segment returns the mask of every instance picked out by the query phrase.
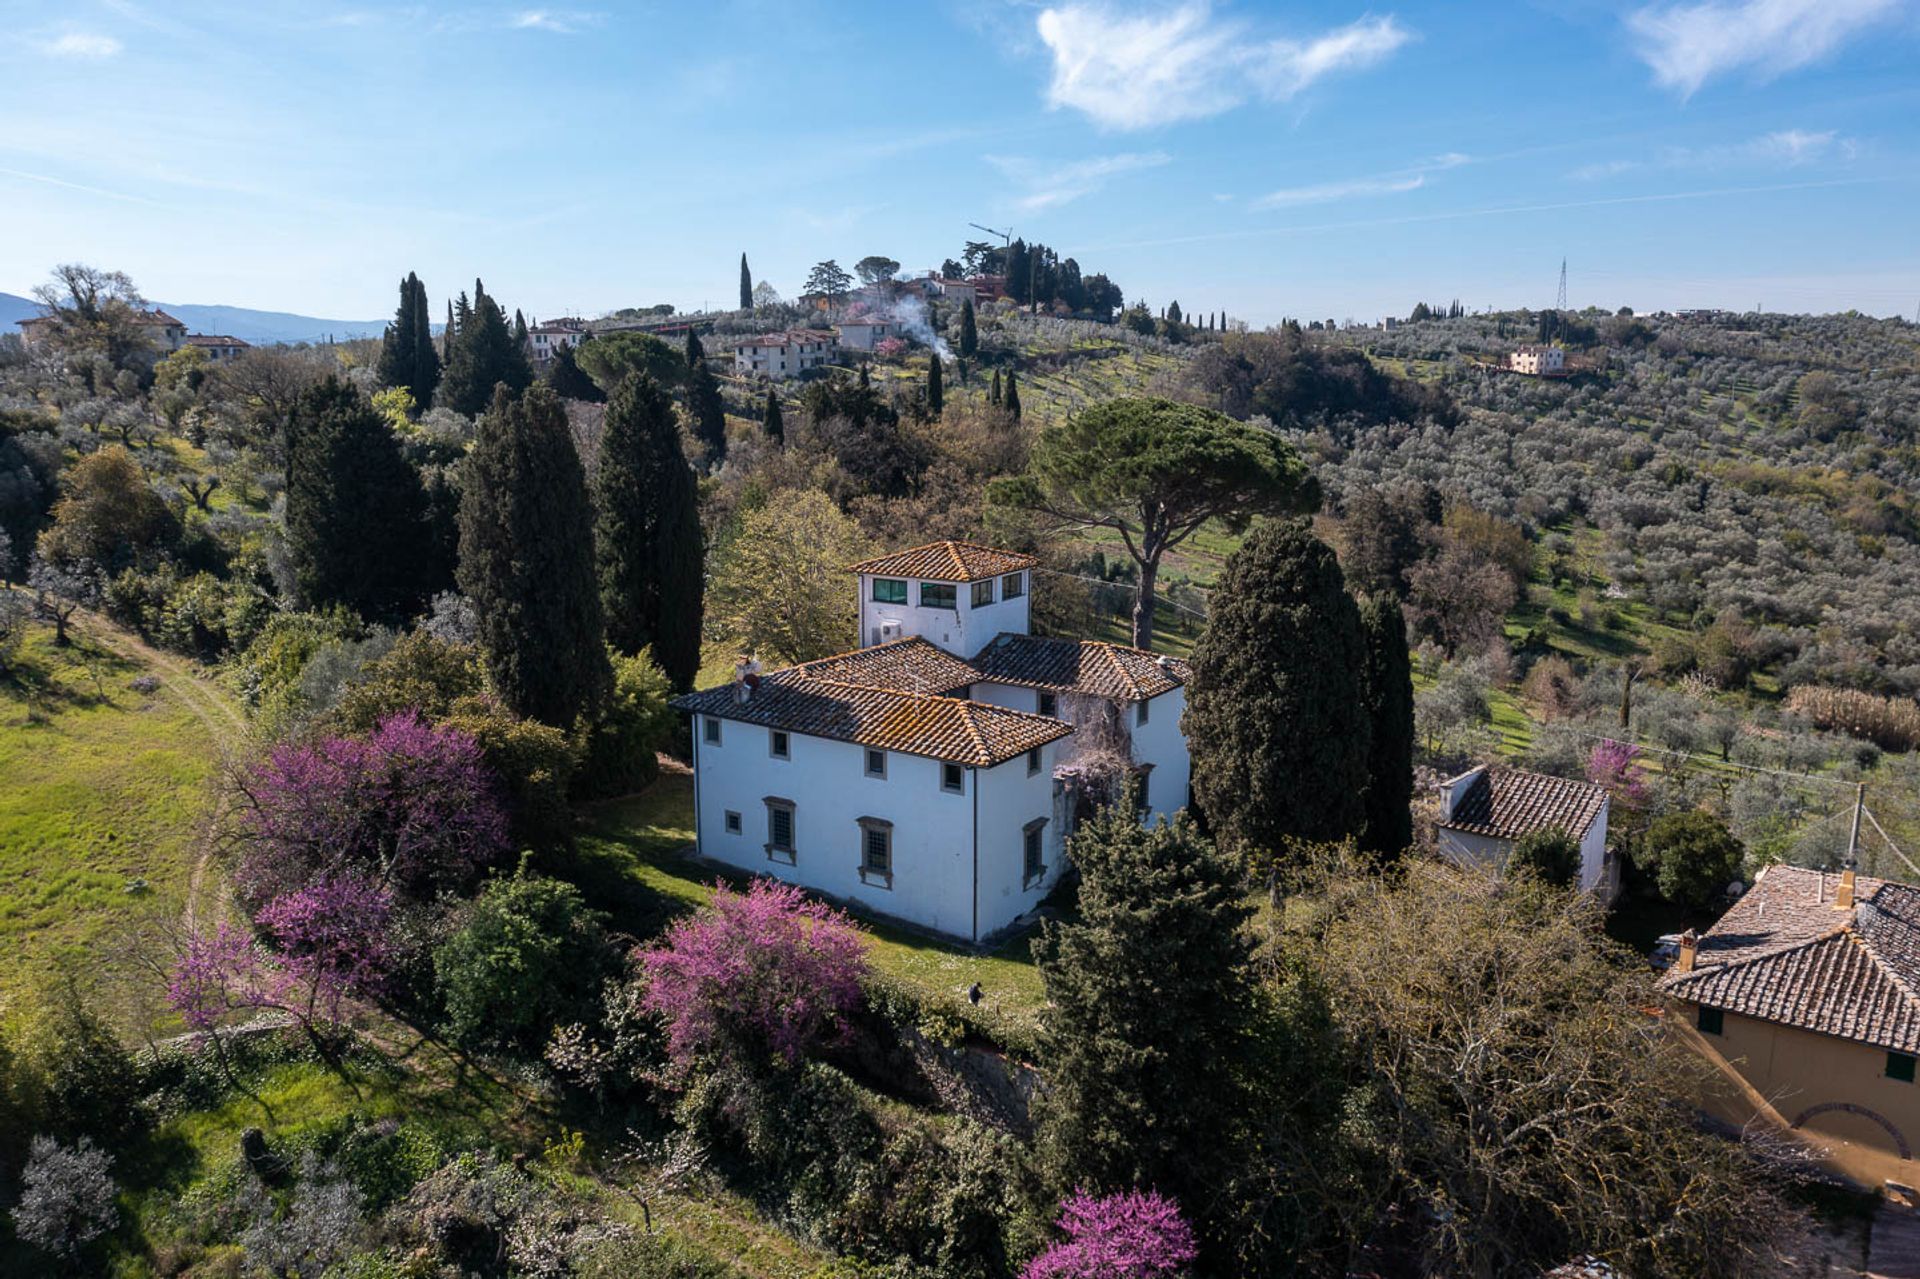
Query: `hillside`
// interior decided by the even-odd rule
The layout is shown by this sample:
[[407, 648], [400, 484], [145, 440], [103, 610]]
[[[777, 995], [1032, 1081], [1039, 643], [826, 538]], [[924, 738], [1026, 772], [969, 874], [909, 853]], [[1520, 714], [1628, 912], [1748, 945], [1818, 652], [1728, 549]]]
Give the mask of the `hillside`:
[[[152, 301], [152, 305], [168, 312], [186, 324], [190, 332], [234, 336], [257, 345], [280, 343], [311, 343], [380, 337], [387, 323], [387, 319], [363, 320], [330, 319], [293, 313], [214, 304], [199, 304]], [[0, 331], [14, 331], [15, 322], [40, 314], [40, 306], [33, 299], [0, 292]]]

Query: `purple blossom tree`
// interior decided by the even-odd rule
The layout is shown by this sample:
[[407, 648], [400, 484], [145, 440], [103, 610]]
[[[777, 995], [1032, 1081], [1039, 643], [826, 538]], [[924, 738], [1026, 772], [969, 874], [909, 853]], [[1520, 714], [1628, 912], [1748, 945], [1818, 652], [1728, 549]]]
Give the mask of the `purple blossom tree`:
[[274, 899], [256, 915], [256, 923], [271, 938], [290, 982], [289, 993], [300, 990], [307, 1018], [339, 1022], [344, 999], [379, 994], [396, 956], [387, 930], [394, 900], [390, 890], [362, 879], [342, 876], [324, 880]]
[[1094, 1197], [1081, 1190], [1065, 1199], [1057, 1225], [1068, 1238], [1047, 1248], [1024, 1267], [1020, 1279], [1158, 1279], [1186, 1274], [1198, 1253], [1193, 1231], [1174, 1202], [1152, 1190]]
[[1590, 753], [1587, 768], [1588, 780], [1607, 789], [1619, 802], [1630, 807], [1638, 807], [1645, 801], [1647, 793], [1647, 779], [1645, 769], [1639, 762], [1640, 749], [1635, 745], [1606, 738], [1596, 745]]
[[283, 745], [253, 771], [245, 784], [253, 805], [247, 816], [248, 846], [235, 875], [243, 898], [255, 907], [315, 882], [351, 874], [408, 894], [461, 885], [508, 850], [508, 826], [499, 784], [472, 736], [451, 728], [435, 728], [410, 711], [381, 720], [367, 740], [331, 736], [312, 743]]
[[703, 1057], [725, 1054], [754, 1065], [771, 1058], [793, 1065], [810, 1048], [844, 1025], [843, 1018], [859, 1002], [866, 963], [863, 937], [843, 913], [808, 898], [796, 887], [756, 878], [743, 895], [717, 885], [710, 908], [673, 924], [663, 942], [640, 956], [649, 980], [644, 1005], [667, 1021], [669, 1054], [682, 1068]]

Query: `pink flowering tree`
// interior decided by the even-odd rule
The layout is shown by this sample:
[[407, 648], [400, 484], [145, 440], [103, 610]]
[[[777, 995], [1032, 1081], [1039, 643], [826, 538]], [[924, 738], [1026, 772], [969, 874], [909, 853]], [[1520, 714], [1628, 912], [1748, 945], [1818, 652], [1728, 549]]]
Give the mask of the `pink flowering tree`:
[[1588, 780], [1607, 789], [1617, 801], [1629, 807], [1638, 807], [1645, 801], [1647, 793], [1647, 777], [1644, 767], [1639, 761], [1640, 749], [1633, 744], [1607, 739], [1595, 745], [1590, 754], [1587, 767]]
[[1097, 1197], [1078, 1190], [1064, 1201], [1057, 1225], [1067, 1238], [1047, 1248], [1024, 1267], [1020, 1279], [1156, 1279], [1187, 1274], [1197, 1254], [1194, 1232], [1174, 1202], [1154, 1191], [1135, 1192]]
[[907, 342], [897, 337], [889, 336], [878, 341], [873, 348], [876, 354], [884, 358], [892, 358], [898, 356], [907, 349]]
[[498, 779], [485, 762], [475, 738], [455, 729], [431, 726], [411, 711], [382, 720], [366, 739], [336, 737], [278, 747], [244, 782], [252, 806], [246, 815], [247, 846], [235, 876], [243, 897], [253, 908], [311, 883], [348, 875], [364, 878], [404, 893], [422, 893], [463, 884], [508, 850], [508, 824]]
[[699, 1060], [721, 1056], [756, 1065], [769, 1060], [795, 1065], [809, 1049], [840, 1030], [860, 998], [867, 963], [862, 935], [843, 913], [808, 898], [794, 886], [756, 878], [744, 894], [717, 885], [710, 908], [674, 923], [662, 942], [640, 956], [648, 980], [644, 1005], [666, 1021], [670, 1057], [683, 1069]]

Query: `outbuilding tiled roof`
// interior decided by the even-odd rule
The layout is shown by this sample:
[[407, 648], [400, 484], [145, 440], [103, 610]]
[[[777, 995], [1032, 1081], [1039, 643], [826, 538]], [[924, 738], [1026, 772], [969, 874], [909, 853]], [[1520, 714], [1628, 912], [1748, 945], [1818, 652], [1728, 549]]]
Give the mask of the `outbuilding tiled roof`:
[[1185, 685], [1191, 672], [1186, 662], [1147, 651], [1102, 641], [1058, 639], [1008, 633], [1000, 635], [972, 660], [981, 678], [991, 682], [1056, 691], [1087, 694], [1120, 701], [1149, 699]]
[[859, 574], [964, 583], [1028, 569], [1039, 564], [1034, 556], [1001, 550], [969, 542], [949, 540], [908, 549], [850, 565], [850, 571]]
[[1778, 864], [1763, 871], [1751, 890], [1702, 937], [1692, 971], [1669, 971], [1660, 984], [1673, 996], [1695, 1003], [1863, 1043], [1887, 1050], [1920, 1055], [1920, 887], [1862, 876], [1855, 882], [1855, 906], [1836, 906], [1840, 875]]
[[1517, 839], [1533, 832], [1560, 829], [1579, 841], [1604, 809], [1609, 792], [1597, 785], [1518, 770], [1489, 767], [1471, 784], [1450, 815], [1439, 822], [1442, 827], [1502, 839]]
[[811, 344], [833, 344], [837, 342], [837, 334], [823, 330], [791, 330], [743, 337], [732, 343], [733, 349], [750, 348], [775, 348]]
[[767, 678], [742, 702], [732, 684], [683, 696], [673, 701], [676, 708], [704, 715], [969, 765], [990, 768], [1071, 733], [1071, 726], [1059, 720], [961, 699], [780, 674]]
[[241, 338], [225, 335], [189, 334], [185, 340], [189, 345], [207, 347], [224, 347], [247, 348], [251, 345]]
[[915, 636], [782, 669], [765, 678], [781, 683], [798, 679], [824, 680], [899, 691], [945, 695], [966, 688], [979, 677], [976, 669], [923, 638]]

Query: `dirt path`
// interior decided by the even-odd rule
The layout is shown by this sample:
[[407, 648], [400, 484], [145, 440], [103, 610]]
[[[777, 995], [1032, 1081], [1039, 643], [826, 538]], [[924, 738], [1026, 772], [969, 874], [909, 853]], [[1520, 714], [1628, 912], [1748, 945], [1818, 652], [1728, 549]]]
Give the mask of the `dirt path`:
[[[251, 730], [243, 713], [227, 692], [201, 674], [191, 662], [156, 648], [97, 614], [81, 613], [72, 622], [75, 632], [122, 659], [138, 662], [161, 674], [160, 691], [193, 715], [206, 727], [224, 763], [243, 755]], [[215, 783], [215, 797], [201, 826], [199, 845], [185, 895], [182, 922], [187, 933], [195, 930], [199, 912], [210, 886], [216, 842], [214, 834], [225, 815], [226, 788]]]

